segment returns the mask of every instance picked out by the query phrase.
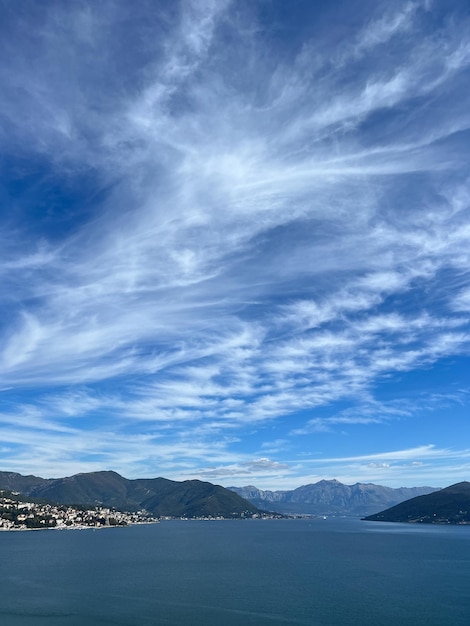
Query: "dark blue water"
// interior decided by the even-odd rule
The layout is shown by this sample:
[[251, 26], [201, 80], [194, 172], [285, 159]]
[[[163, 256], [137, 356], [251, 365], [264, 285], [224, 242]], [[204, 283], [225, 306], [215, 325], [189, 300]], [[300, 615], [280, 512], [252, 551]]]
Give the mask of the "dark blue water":
[[459, 626], [470, 625], [470, 527], [436, 527], [362, 522], [358, 520], [329, 519], [323, 520], [221, 521], [217, 522], [165, 522], [155, 525], [99, 530], [79, 530], [0, 533], [0, 624], [7, 626], [137, 626], [173, 624], [179, 626], [298, 624], [313, 626]]

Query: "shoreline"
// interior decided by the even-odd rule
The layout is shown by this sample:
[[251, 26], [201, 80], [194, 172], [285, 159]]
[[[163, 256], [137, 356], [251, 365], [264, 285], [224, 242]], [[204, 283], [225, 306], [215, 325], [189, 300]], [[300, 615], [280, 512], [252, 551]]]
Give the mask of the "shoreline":
[[125, 524], [107, 525], [91, 526], [93, 525], [80, 525], [58, 526], [39, 528], [30, 528], [22, 527], [10, 528], [0, 527], [0, 532], [24, 532], [49, 531], [90, 530], [100, 530], [120, 528], [127, 528], [132, 526], [156, 524], [160, 523], [160, 520], [152, 520], [154, 521], [142, 522], [138, 522]]

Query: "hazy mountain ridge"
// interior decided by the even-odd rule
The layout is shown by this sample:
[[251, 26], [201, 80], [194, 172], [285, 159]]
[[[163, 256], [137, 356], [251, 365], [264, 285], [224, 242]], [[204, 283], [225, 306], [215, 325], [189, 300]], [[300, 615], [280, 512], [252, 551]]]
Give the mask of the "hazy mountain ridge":
[[143, 509], [154, 515], [177, 517], [201, 517], [206, 516], [235, 518], [260, 514], [258, 508], [235, 493], [220, 486], [196, 480], [178, 482], [162, 478], [129, 480], [112, 471], [85, 473], [57, 479], [47, 479], [8, 472], [0, 472], [0, 488], [18, 492], [26, 496], [63, 504], [102, 505], [124, 511], [135, 511]]
[[31, 475], [26, 476], [13, 472], [0, 472], [0, 489], [15, 491], [29, 495], [32, 489], [43, 484], [47, 483], [47, 479], [45, 479]]
[[322, 480], [316, 483], [301, 486], [293, 490], [277, 491], [261, 490], [253, 486], [237, 487], [228, 488], [263, 510], [275, 510], [280, 513], [286, 514], [341, 515], [368, 515], [378, 510], [387, 508], [411, 498], [438, 491], [431, 487], [391, 488], [370, 483], [358, 483], [351, 485], [346, 485], [336, 480]]
[[404, 522], [413, 523], [448, 524], [470, 524], [470, 482], [463, 481], [433, 493], [413, 498], [375, 514], [366, 517], [366, 521]]

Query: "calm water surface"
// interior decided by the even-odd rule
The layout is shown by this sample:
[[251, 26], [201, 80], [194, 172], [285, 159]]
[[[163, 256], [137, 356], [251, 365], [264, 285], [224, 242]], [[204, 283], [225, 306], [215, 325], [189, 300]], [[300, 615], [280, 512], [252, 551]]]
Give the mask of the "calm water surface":
[[298, 520], [187, 522], [179, 521], [117, 529], [22, 532], [0, 533], [0, 624], [7, 626], [140, 626], [173, 624], [179, 626], [298, 624], [313, 626], [468, 626], [470, 622], [470, 527], [433, 527], [365, 522], [331, 518], [326, 520]]

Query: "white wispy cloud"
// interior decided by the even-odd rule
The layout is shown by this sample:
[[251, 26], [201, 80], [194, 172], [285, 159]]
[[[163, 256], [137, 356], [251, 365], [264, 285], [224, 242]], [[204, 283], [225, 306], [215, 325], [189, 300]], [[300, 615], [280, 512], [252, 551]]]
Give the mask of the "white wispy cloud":
[[392, 12], [387, 13], [378, 19], [371, 21], [359, 35], [358, 42], [355, 47], [355, 53], [358, 55], [385, 43], [395, 36], [411, 31], [414, 13], [426, 3], [408, 2], [401, 7], [396, 13]]
[[229, 465], [228, 466], [208, 467], [196, 471], [197, 475], [203, 479], [208, 480], [218, 480], [223, 478], [226, 483], [227, 478], [239, 480], [249, 479], [250, 476], [257, 476], [264, 475], [273, 476], [284, 473], [289, 467], [287, 464], [273, 461], [266, 457], [262, 457], [247, 462]]
[[[175, 8], [86, 3], [66, 8], [51, 3], [40, 19], [35, 10], [28, 19], [13, 13], [10, 36], [1, 44], [10, 62], [0, 67], [4, 93], [0, 107], [4, 145], [25, 185], [34, 172], [38, 195], [47, 206], [33, 210], [34, 226], [26, 224], [32, 200], [16, 199], [2, 238], [0, 273], [8, 286], [1, 295], [0, 368], [3, 386], [29, 396], [16, 401], [9, 429], [27, 406], [35, 407], [46, 431], [55, 421], [83, 442], [70, 467], [86, 452], [93, 419], [109, 425], [93, 435], [109, 466], [123, 454], [127, 434], [134, 428], [135, 441], [121, 465], [142, 471], [129, 459], [138, 447], [140, 429], [154, 429], [141, 454], [150, 469], [155, 455], [168, 464], [171, 456], [186, 459], [185, 429], [201, 438], [189, 458], [203, 461], [219, 436], [275, 422], [340, 401], [364, 403], [387, 377], [435, 366], [448, 357], [469, 356], [468, 291], [470, 219], [466, 144], [460, 137], [470, 126], [468, 99], [460, 85], [470, 60], [466, 23], [443, 19], [438, 36], [426, 26], [433, 4], [406, 2], [364, 18], [328, 60], [322, 52], [322, 40], [304, 40], [294, 49], [272, 39], [269, 23], [262, 38], [254, 9], [210, 0], [177, 4]], [[341, 424], [368, 424], [405, 414], [396, 405], [393, 411], [306, 419], [296, 434], [324, 431]], [[48, 180], [54, 181], [67, 207], [85, 173], [93, 181], [68, 223], [44, 190]], [[229, 440], [223, 440], [220, 471], [243, 464]], [[31, 457], [37, 461], [44, 448], [31, 439], [28, 444], [39, 452]], [[114, 429], [123, 436], [122, 445], [106, 434]], [[156, 441], [169, 430], [175, 440]], [[65, 453], [68, 433], [57, 448]]]

